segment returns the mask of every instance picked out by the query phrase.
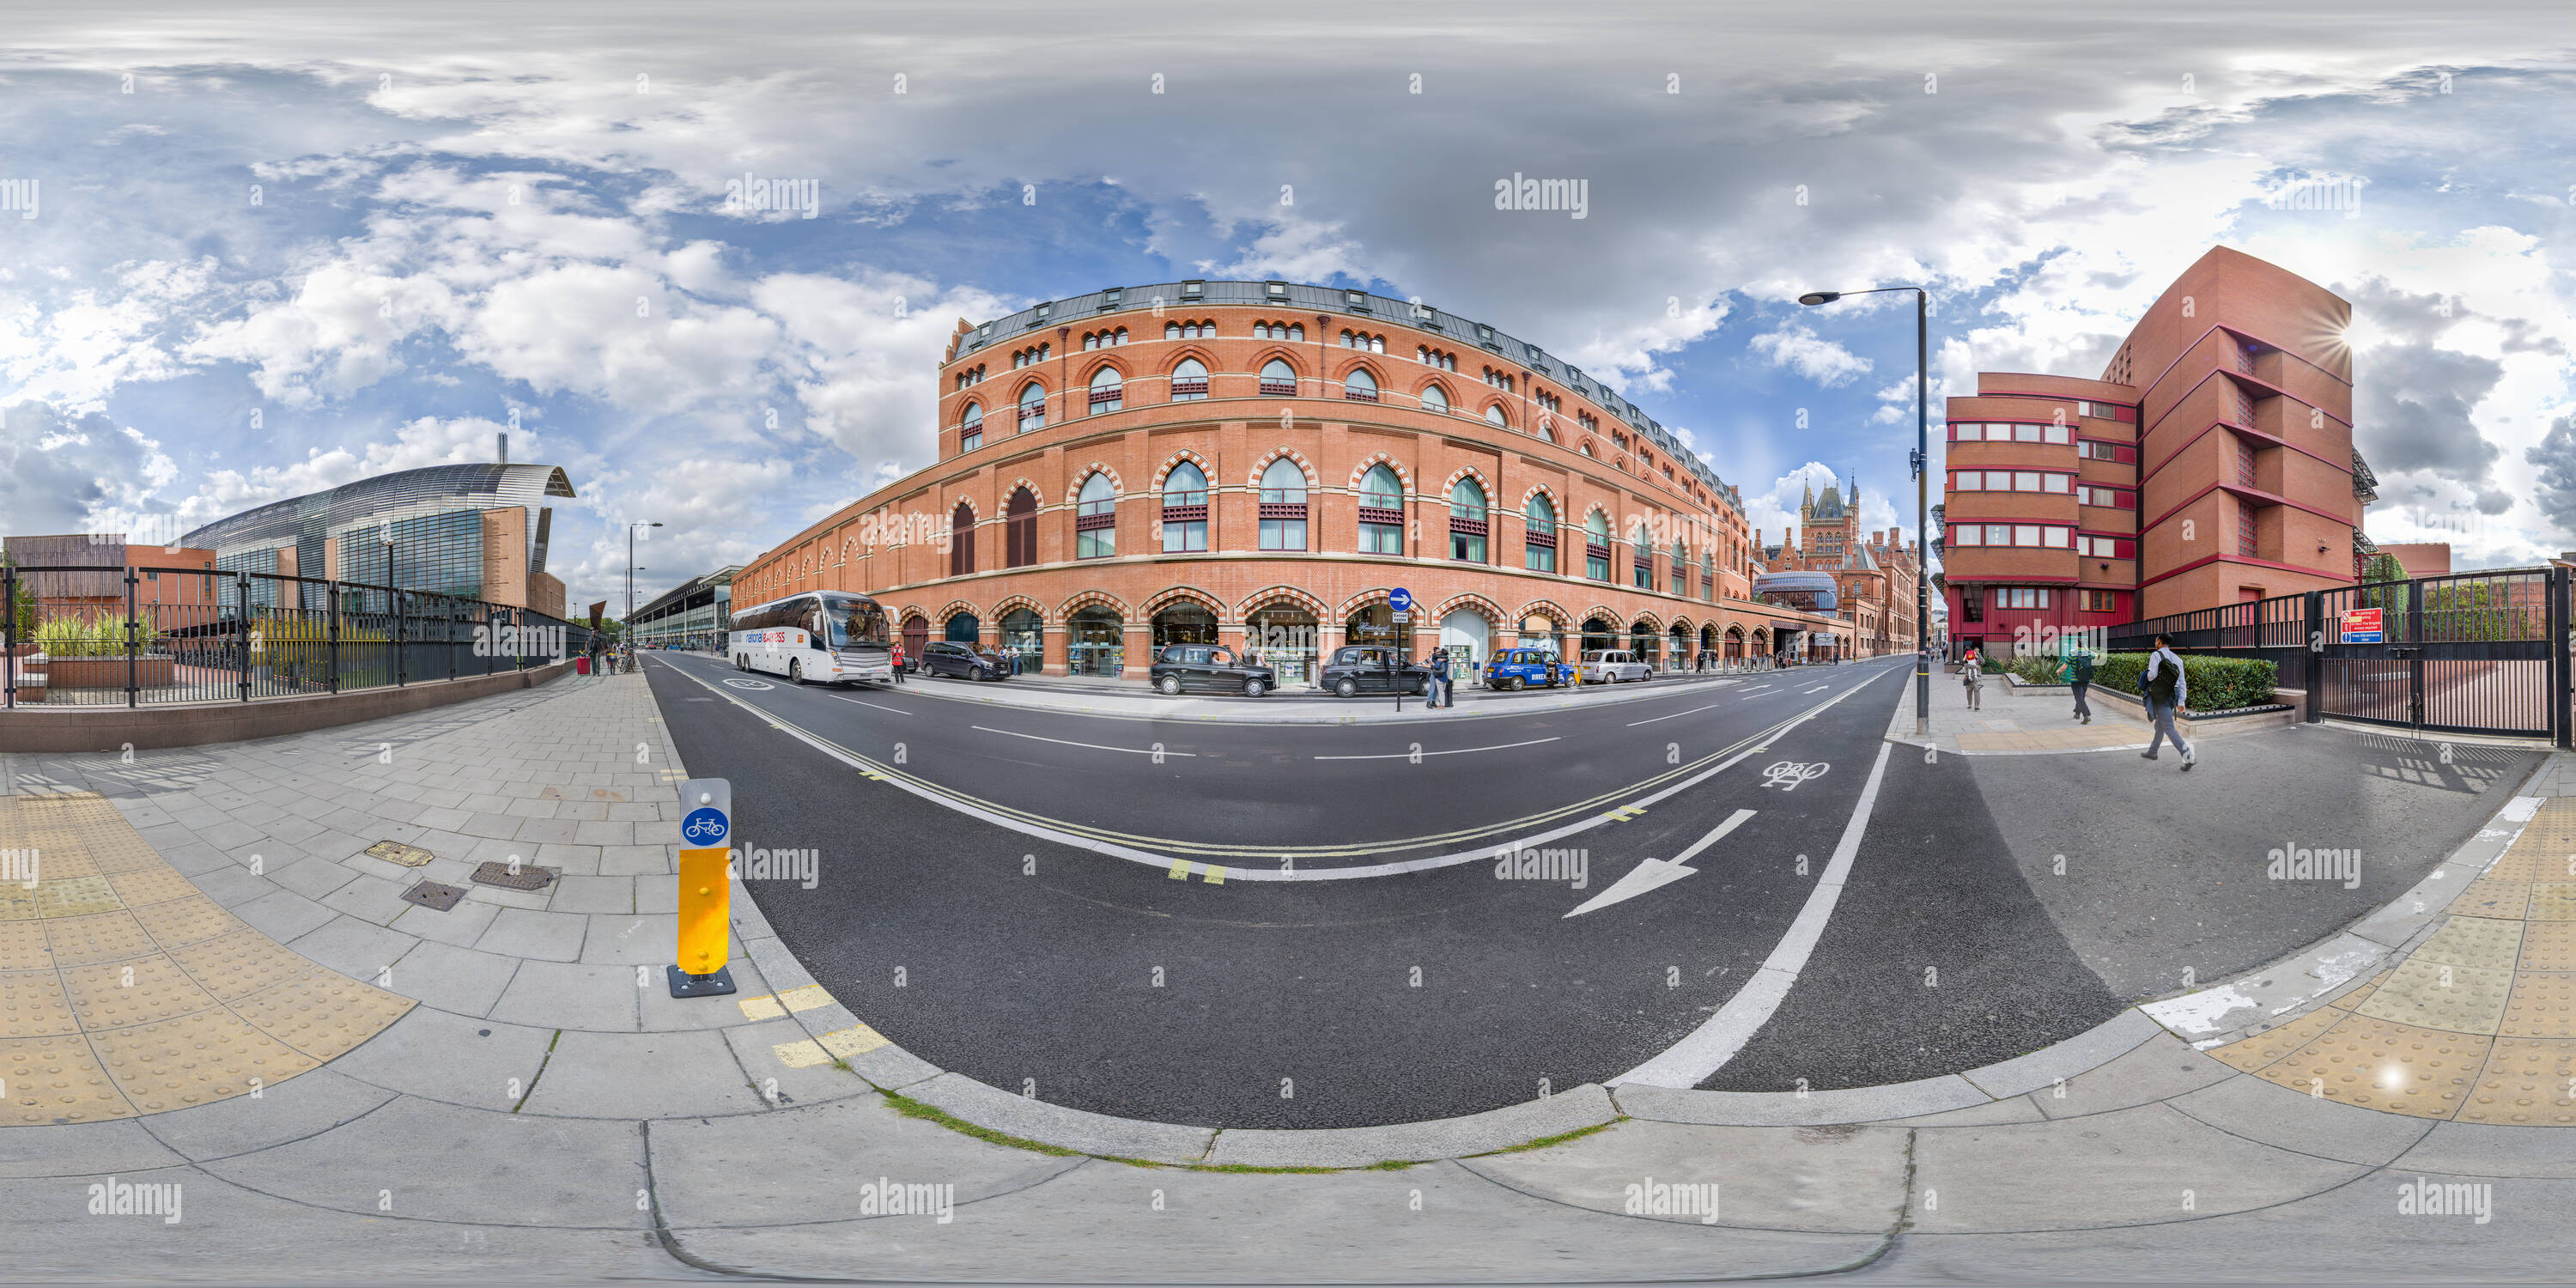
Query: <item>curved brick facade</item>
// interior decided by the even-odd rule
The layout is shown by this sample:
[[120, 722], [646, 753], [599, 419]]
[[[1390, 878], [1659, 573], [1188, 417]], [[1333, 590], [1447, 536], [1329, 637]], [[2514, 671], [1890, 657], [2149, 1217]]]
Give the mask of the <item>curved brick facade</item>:
[[[1416, 640], [1426, 645], [1443, 623], [1483, 629], [1451, 632], [1481, 660], [1491, 646], [1520, 642], [1527, 619], [1544, 619], [1572, 650], [1586, 622], [1615, 624], [1622, 648], [1642, 623], [1660, 653], [1768, 654], [1788, 622], [1802, 651], [1856, 653], [1853, 622], [1795, 612], [1750, 600], [1751, 534], [1735, 493], [1608, 388], [1492, 329], [1381, 297], [1263, 283], [1206, 283], [1097, 293], [959, 332], [941, 368], [939, 462], [853, 503], [748, 564], [735, 579], [737, 606], [817, 587], [869, 592], [919, 638], [965, 638], [964, 613], [981, 643], [1041, 650], [1048, 672], [1098, 664], [1114, 646], [1135, 675], [1162, 627], [1244, 645], [1247, 626], [1312, 629], [1288, 651], [1328, 650], [1343, 642], [1353, 614], [1383, 611], [1391, 586], [1412, 591]], [[1400, 522], [1363, 534], [1363, 521], [1398, 517], [1363, 505], [1364, 479], [1381, 464], [1398, 480]], [[1303, 548], [1263, 548], [1293, 538], [1294, 499], [1262, 496], [1263, 478], [1281, 460], [1303, 491]], [[1589, 576], [1587, 522], [1596, 513], [1611, 532], [1607, 578]], [[1482, 519], [1453, 520], [1453, 488], [1470, 479], [1489, 502]], [[1204, 524], [1204, 549], [1165, 552], [1165, 521]], [[1171, 485], [1184, 462], [1205, 477], [1203, 498]], [[1553, 543], [1554, 571], [1531, 569], [1532, 535]], [[1454, 537], [1483, 537], [1483, 562], [1455, 557]], [[1634, 532], [1647, 534], [1647, 589], [1637, 587]], [[1528, 519], [1533, 496], [1553, 507], [1552, 526]], [[1019, 412], [1032, 385], [1042, 416]], [[1277, 630], [1250, 643], [1283, 651]], [[1393, 553], [1363, 549], [1370, 537], [1394, 544]]]

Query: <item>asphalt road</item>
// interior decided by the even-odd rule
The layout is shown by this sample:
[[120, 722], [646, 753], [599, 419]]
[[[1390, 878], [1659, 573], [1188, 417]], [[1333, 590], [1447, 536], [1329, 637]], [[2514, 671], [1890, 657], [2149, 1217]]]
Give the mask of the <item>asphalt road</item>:
[[[818, 885], [754, 881], [755, 896], [788, 945], [835, 997], [910, 1051], [986, 1082], [1095, 1112], [1224, 1127], [1344, 1127], [1476, 1112], [1635, 1069], [1710, 1021], [1781, 942], [1848, 829], [1908, 673], [1903, 659], [1690, 688], [1590, 709], [1368, 726], [1166, 724], [949, 701], [931, 684], [870, 691], [727, 686], [744, 678], [716, 659], [652, 657], [648, 676], [690, 771], [734, 780], [738, 846], [819, 850]], [[1925, 760], [1899, 746], [1889, 761], [1839, 901], [1797, 986], [1747, 1043], [1699, 1085], [1757, 1091], [1871, 1085], [1955, 1071], [2020, 1054], [2092, 1027], [2139, 990], [2081, 929], [2148, 909], [2133, 891], [2069, 900], [2028, 873], [2033, 827], [2148, 783], [2133, 755]], [[2392, 807], [2414, 808], [2423, 847], [2466, 835], [2495, 805], [2475, 792], [2392, 782]], [[2259, 917], [2229, 921], [2226, 952], [2254, 963], [2307, 942], [2341, 904], [2270, 927]], [[1496, 842], [1560, 832], [1543, 849], [1581, 854], [1581, 887], [1561, 860], [1542, 880], [1497, 875]], [[1705, 841], [1683, 878], [1569, 918], [1630, 872]], [[2059, 805], [2054, 778], [2072, 764], [2104, 776]], [[2189, 787], [2219, 787], [2214, 746]], [[2179, 878], [2158, 897], [2209, 899]]]

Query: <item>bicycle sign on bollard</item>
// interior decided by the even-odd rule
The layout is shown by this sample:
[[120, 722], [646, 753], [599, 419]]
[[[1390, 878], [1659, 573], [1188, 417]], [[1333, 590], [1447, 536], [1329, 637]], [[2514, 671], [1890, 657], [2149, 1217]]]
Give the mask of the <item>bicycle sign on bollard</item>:
[[675, 998], [727, 995], [737, 990], [729, 971], [729, 927], [730, 783], [726, 778], [685, 780], [679, 793], [683, 808], [679, 862], [675, 963], [667, 968], [670, 995]]

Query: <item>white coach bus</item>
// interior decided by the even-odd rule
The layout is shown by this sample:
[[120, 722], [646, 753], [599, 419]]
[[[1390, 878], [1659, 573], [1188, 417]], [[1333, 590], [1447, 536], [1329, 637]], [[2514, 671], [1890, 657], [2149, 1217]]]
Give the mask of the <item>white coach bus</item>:
[[793, 682], [849, 683], [862, 681], [893, 682], [891, 634], [886, 614], [876, 602], [863, 594], [825, 591], [798, 594], [733, 613], [728, 650], [737, 669], [785, 675]]

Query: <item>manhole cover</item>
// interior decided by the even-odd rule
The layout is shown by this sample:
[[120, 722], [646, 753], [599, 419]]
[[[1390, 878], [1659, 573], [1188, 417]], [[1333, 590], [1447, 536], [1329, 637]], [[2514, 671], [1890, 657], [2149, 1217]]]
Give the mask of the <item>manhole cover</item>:
[[474, 882], [501, 888], [522, 891], [535, 891], [544, 889], [553, 883], [557, 875], [555, 870], [522, 864], [514, 874], [507, 863], [485, 862], [478, 866], [470, 878]]
[[438, 911], [451, 910], [466, 892], [462, 888], [424, 880], [402, 894], [401, 899]]
[[420, 867], [430, 862], [433, 856], [429, 851], [393, 840], [382, 840], [368, 847], [364, 853], [383, 860], [410, 867]]

